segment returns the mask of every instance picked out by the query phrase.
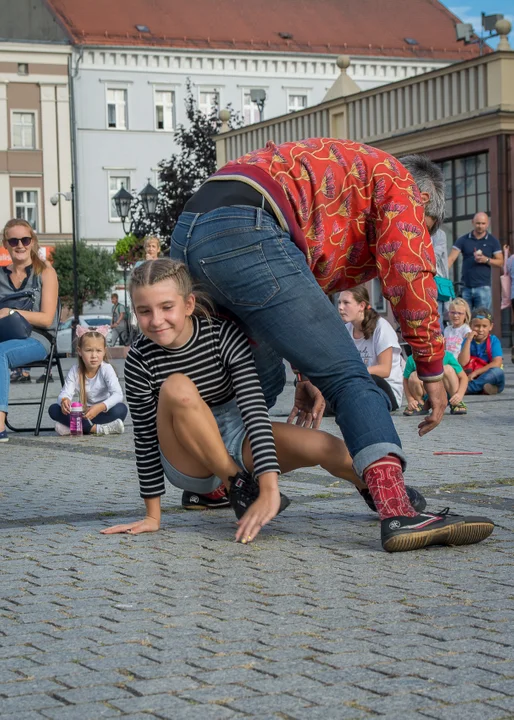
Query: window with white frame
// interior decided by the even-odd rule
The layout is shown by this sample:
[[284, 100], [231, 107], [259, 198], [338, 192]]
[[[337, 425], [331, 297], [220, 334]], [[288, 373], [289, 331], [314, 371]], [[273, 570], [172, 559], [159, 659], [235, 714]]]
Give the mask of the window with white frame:
[[125, 175], [109, 174], [109, 219], [111, 222], [120, 221], [120, 218], [117, 212], [114, 200], [114, 196], [122, 187], [130, 193], [131, 179], [129, 175]]
[[288, 93], [288, 112], [296, 112], [305, 109], [307, 106], [307, 94]]
[[251, 101], [251, 94], [249, 88], [247, 91], [246, 88], [243, 92], [243, 109], [244, 123], [245, 125], [260, 122], [260, 114], [259, 109], [256, 103]]
[[14, 190], [15, 210], [15, 217], [27, 221], [36, 232], [38, 229], [38, 222], [39, 194], [38, 190]]
[[387, 308], [385, 299], [382, 293], [381, 284], [379, 278], [374, 278], [371, 282], [371, 302], [372, 306], [377, 312], [381, 313], [385, 313]]
[[171, 131], [174, 129], [174, 110], [175, 100], [173, 91], [155, 90], [155, 126], [156, 130]]
[[13, 111], [12, 116], [12, 125], [11, 129], [12, 147], [22, 149], [36, 149], [36, 117], [34, 112], [17, 111]]
[[122, 88], [107, 88], [107, 124], [108, 128], [125, 130], [127, 127], [127, 90]]
[[215, 89], [200, 89], [199, 94], [199, 109], [206, 115], [210, 115], [214, 109], [219, 108], [220, 103], [220, 99], [219, 92]]

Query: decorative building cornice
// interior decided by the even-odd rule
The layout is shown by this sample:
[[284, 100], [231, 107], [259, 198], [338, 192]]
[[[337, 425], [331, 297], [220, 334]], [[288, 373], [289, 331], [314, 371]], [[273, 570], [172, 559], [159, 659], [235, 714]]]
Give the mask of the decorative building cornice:
[[[267, 53], [262, 52], [222, 51], [196, 51], [172, 49], [83, 47], [81, 69], [143, 73], [157, 73], [182, 75], [225, 76], [252, 78], [278, 77], [307, 80], [320, 79], [333, 81], [339, 73], [336, 55]], [[355, 78], [372, 79], [380, 83], [415, 76], [449, 64], [443, 61], [409, 58], [359, 56], [352, 57], [349, 75]]]

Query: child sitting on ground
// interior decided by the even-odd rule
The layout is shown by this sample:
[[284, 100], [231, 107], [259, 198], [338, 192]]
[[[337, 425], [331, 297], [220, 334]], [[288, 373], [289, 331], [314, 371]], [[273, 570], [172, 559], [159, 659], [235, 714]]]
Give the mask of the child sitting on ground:
[[[443, 381], [449, 401], [451, 415], [464, 415], [468, 412], [463, 400], [468, 384], [468, 378], [460, 364], [450, 352], [446, 351], [443, 360], [443, 368], [444, 372]], [[416, 372], [415, 363], [411, 355], [407, 360], [403, 376], [404, 391], [407, 399], [407, 406], [403, 414], [408, 416], [429, 414], [424, 394], [425, 390]]]
[[95, 434], [102, 435], [124, 433], [124, 421], [129, 408], [123, 403], [123, 393], [114, 369], [105, 359], [106, 353], [106, 337], [110, 328], [106, 325], [90, 330], [79, 325], [77, 329], [77, 347], [78, 363], [71, 368], [66, 378], [65, 383], [58, 398], [58, 402], [50, 406], [49, 411], [50, 416], [56, 423], [55, 428], [58, 435], [70, 435], [70, 421], [71, 403], [76, 392], [84, 409], [82, 422], [84, 434]]
[[503, 391], [505, 384], [502, 349], [500, 340], [492, 334], [493, 326], [492, 316], [488, 309], [482, 307], [472, 312], [471, 329], [463, 343], [459, 358], [460, 362], [468, 376], [468, 382], [467, 394], [479, 394], [494, 395]]
[[471, 329], [469, 325], [471, 318], [471, 312], [468, 303], [462, 298], [456, 298], [449, 303], [449, 323], [444, 329], [445, 346], [447, 351], [450, 352], [457, 360], [461, 351], [463, 341]]

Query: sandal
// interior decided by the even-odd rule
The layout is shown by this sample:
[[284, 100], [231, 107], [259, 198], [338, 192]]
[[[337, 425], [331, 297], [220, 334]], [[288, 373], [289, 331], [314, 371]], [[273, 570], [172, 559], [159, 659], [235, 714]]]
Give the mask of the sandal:
[[428, 410], [424, 410], [426, 409], [422, 403], [418, 403], [417, 407], [415, 410], [411, 410], [407, 406], [403, 412], [404, 417], [405, 416], [411, 416], [424, 415], [428, 414]]
[[463, 401], [454, 406], [451, 406], [450, 411], [451, 415], [463, 415], [467, 414], [467, 407]]

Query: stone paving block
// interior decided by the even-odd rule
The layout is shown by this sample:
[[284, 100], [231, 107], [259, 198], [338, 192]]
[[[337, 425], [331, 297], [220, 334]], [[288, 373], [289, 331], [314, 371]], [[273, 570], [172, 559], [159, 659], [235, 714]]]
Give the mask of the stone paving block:
[[159, 713], [159, 711], [164, 710], [175, 713], [175, 717], [180, 717], [181, 712], [186, 710], [189, 704], [186, 700], [171, 694], [162, 693], [149, 696], [135, 697], [127, 699], [116, 699], [109, 703], [111, 706], [119, 710], [123, 713], [128, 712], [142, 711]]
[[474, 684], [468, 684], [461, 686], [435, 686], [431, 689], [424, 687], [418, 689], [419, 694], [424, 696], [429, 695], [434, 699], [454, 703], [466, 703], [476, 701], [489, 700], [493, 700], [498, 697], [501, 698], [506, 696], [500, 692], [501, 691], [482, 687]]
[[122, 717], [122, 713], [118, 709], [111, 707], [107, 704], [93, 701], [93, 702], [76, 705], [71, 705], [42, 711], [42, 716], [51, 720], [97, 720], [100, 718], [116, 718]]
[[[470, 720], [511, 720], [513, 716], [512, 711], [507, 712], [498, 707], [494, 707], [492, 704], [480, 702], [474, 702], [458, 705], [458, 711], [456, 706], [453, 706], [460, 716]], [[443, 707], [438, 710], [432, 708], [426, 712], [427, 717], [437, 720], [447, 720], [449, 716], [448, 713], [448, 707]]]

